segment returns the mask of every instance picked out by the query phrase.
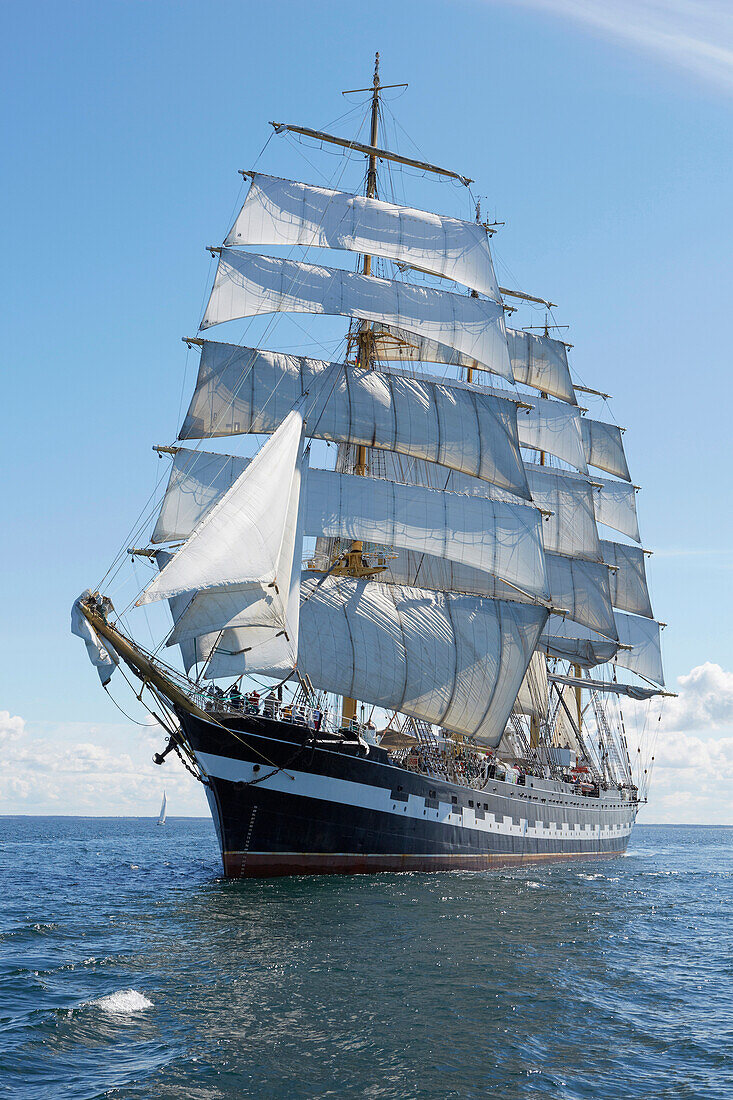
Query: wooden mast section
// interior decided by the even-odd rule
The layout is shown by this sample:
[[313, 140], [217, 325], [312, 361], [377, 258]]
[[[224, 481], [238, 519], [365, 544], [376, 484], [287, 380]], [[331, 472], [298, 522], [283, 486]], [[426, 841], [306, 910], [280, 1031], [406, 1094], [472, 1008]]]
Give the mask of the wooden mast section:
[[[368, 165], [365, 194], [367, 198], [376, 198], [377, 189], [376, 152], [378, 133], [380, 83], [379, 74], [379, 52], [375, 57], [375, 65], [372, 89], [370, 151], [368, 155]], [[373, 365], [374, 353], [374, 343], [372, 327], [369, 322], [362, 320], [357, 339], [357, 365], [367, 370]], [[344, 573], [354, 577], [362, 577], [372, 572], [365, 563], [363, 557], [363, 544], [361, 540], [353, 540], [348, 554]], [[357, 699], [350, 697], [343, 697], [342, 718], [344, 726], [355, 721], [357, 717]], [[367, 450], [365, 445], [358, 445], [354, 474], [364, 476], [367, 472]], [[372, 256], [364, 254], [362, 262], [362, 271], [364, 275], [371, 276]]]

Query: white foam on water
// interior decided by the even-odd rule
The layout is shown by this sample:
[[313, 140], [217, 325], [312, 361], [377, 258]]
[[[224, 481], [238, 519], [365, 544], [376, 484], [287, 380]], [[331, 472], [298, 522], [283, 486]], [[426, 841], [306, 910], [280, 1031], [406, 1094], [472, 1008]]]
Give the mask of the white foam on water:
[[141, 1011], [148, 1008], [153, 1007], [153, 1002], [136, 989], [121, 990], [96, 1000], [84, 1003], [86, 1007], [94, 1007], [113, 1015], [126, 1015]]

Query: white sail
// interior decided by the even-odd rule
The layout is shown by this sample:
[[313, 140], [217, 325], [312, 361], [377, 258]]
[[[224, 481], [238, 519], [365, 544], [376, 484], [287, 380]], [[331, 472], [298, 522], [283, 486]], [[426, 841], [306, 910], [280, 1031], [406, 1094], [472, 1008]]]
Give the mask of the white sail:
[[546, 551], [590, 561], [601, 561], [602, 557], [594, 507], [598, 493], [586, 479], [535, 464], [526, 463], [525, 466], [533, 502], [539, 507], [551, 513], [543, 522], [543, 538]]
[[636, 490], [633, 485], [620, 481], [611, 481], [593, 476], [593, 483], [599, 486], [593, 497], [597, 521], [618, 531], [639, 543], [641, 542], [636, 509]]
[[[558, 470], [525, 461], [525, 468], [533, 500], [538, 507], [547, 508], [559, 516], [559, 507], [566, 509], [561, 530], [553, 532], [545, 527], [545, 546], [547, 550], [588, 558], [588, 554], [570, 548], [560, 549], [560, 544], [577, 543], [585, 546], [589, 537], [594, 544], [594, 551], [589, 560], [601, 560], [599, 534], [589, 535], [587, 505], [592, 504], [594, 519], [639, 542], [640, 538], [636, 509], [636, 489], [632, 484], [600, 478], [594, 475], [590, 479], [570, 471]], [[568, 528], [577, 525], [576, 533], [568, 539]], [[553, 493], [557, 494], [556, 499], [558, 507], [553, 508], [551, 502]]]
[[[542, 532], [545, 551], [597, 562], [603, 561], [593, 505], [600, 492], [583, 476], [527, 462], [525, 468], [533, 503], [548, 514], [543, 516]], [[379, 475], [400, 481], [511, 502], [511, 495], [477, 478], [454, 470], [449, 472], [436, 465], [392, 452], [387, 451], [372, 454], [368, 460]]]
[[386, 480], [319, 470], [312, 472], [307, 495], [306, 524], [310, 534], [344, 537], [423, 552], [499, 576], [536, 597], [547, 596], [540, 513], [525, 505], [517, 505]]
[[269, 666], [275, 675], [292, 668], [297, 651], [299, 574], [294, 562], [300, 559], [302, 531], [299, 525], [303, 427], [302, 413], [294, 409], [231, 487], [199, 522], [183, 547], [144, 591], [137, 605], [190, 593], [191, 601], [177, 625], [183, 638], [221, 629], [237, 615], [253, 627], [247, 645], [266, 648]]
[[510, 598], [515, 597], [521, 602], [532, 602], [531, 597], [524, 595], [521, 591], [502, 586], [494, 574], [443, 558], [407, 549], [396, 549], [390, 554], [384, 573], [378, 578], [384, 583], [422, 588], [442, 592], [455, 592], [495, 598], [501, 588], [502, 594], [510, 591]]
[[157, 824], [159, 826], [165, 825], [167, 810], [167, 800], [166, 793], [164, 790], [163, 794], [160, 812]]
[[516, 381], [536, 389], [574, 405], [577, 401], [569, 372], [566, 346], [560, 341], [544, 335], [538, 335], [507, 327], [507, 336], [510, 360]]
[[[359, 477], [334, 471], [310, 469], [304, 495], [303, 526], [305, 535], [357, 539], [382, 545], [401, 547], [445, 558], [494, 573], [535, 596], [547, 596], [540, 513], [528, 505], [502, 502], [366, 476]], [[184, 540], [250, 464], [245, 458], [180, 449], [175, 456], [169, 483], [152, 538], [152, 542]]]
[[545, 555], [550, 593], [554, 607], [568, 609], [568, 618], [612, 639], [616, 637], [616, 627], [612, 609], [608, 567], [605, 565], [549, 553]]
[[541, 720], [545, 718], [547, 713], [548, 691], [547, 669], [546, 660], [540, 652], [534, 652], [526, 672], [513, 707], [513, 712]]
[[[569, 372], [565, 345], [551, 338], [506, 328], [509, 353], [515, 380], [573, 405], [577, 403]], [[388, 362], [432, 363], [468, 369], [491, 370], [491, 366], [485, 366], [469, 355], [463, 354], [448, 346], [400, 328], [381, 324], [374, 329], [375, 353], [379, 359]]]
[[119, 657], [112, 647], [97, 634], [81, 610], [81, 602], [87, 600], [92, 594], [90, 589], [86, 589], [73, 603], [71, 613], [71, 632], [84, 640], [90, 661], [97, 669], [102, 685], [107, 686], [119, 661]]
[[437, 340], [473, 357], [510, 381], [513, 377], [508, 355], [502, 306], [496, 302], [331, 268], [225, 249], [221, 251], [214, 284], [201, 327], [205, 329], [225, 321], [275, 312], [288, 312], [347, 316], [395, 325]]
[[[387, 585], [344, 577], [306, 575], [303, 584], [304, 601], [301, 609], [298, 669], [317, 687], [407, 714], [472, 737], [487, 745], [497, 745], [548, 612], [540, 607]], [[206, 673], [209, 678], [241, 673], [241, 630], [223, 635]]]
[[632, 647], [631, 650], [620, 649], [615, 658], [615, 663], [628, 669], [645, 679], [664, 686], [664, 679], [661, 652], [660, 624], [652, 619], [619, 613], [616, 617], [619, 638], [621, 642]]
[[617, 426], [594, 420], [582, 418], [581, 423], [584, 452], [588, 464], [606, 471], [627, 481], [631, 480], [625, 455], [621, 429]]
[[[496, 569], [488, 572], [439, 557], [407, 550], [397, 550], [390, 559], [384, 575], [385, 583], [415, 585], [432, 590], [460, 592], [522, 602], [533, 602], [526, 585], [511, 587]], [[617, 633], [610, 600], [609, 571], [605, 565], [545, 553], [549, 599], [554, 607], [565, 609], [569, 618], [613, 638]]]
[[[187, 673], [197, 664], [202, 662], [208, 655], [210, 647], [203, 653], [201, 649], [199, 640], [195, 637], [180, 643], [180, 649], [184, 667]], [[191, 593], [185, 593], [181, 595], [171, 597], [167, 600], [174, 624], [180, 619], [191, 602]], [[159, 570], [161, 572], [174, 556], [174, 552], [160, 549], [155, 554], [155, 560]]]
[[374, 353], [378, 359], [387, 362], [431, 363], [494, 372], [492, 366], [479, 363], [474, 357], [462, 353], [447, 345], [405, 329], [380, 323], [373, 328], [373, 339]]
[[533, 407], [529, 410], [519, 409], [517, 418], [520, 444], [529, 448], [549, 453], [575, 467], [583, 473], [587, 473], [587, 469], [581, 425], [582, 420], [579, 409], [565, 403], [540, 397], [526, 396], [522, 400]]
[[253, 172], [251, 185], [243, 206], [225, 242], [226, 246], [295, 246], [342, 249], [407, 263], [431, 273], [459, 282], [484, 294], [497, 302], [501, 300], [492, 264], [487, 232], [482, 225], [357, 195]]
[[614, 607], [623, 611], [652, 618], [653, 614], [646, 578], [645, 553], [640, 547], [602, 540], [601, 547], [604, 561], [614, 569], [610, 574], [611, 598]]
[[206, 438], [232, 434], [274, 432], [301, 395], [313, 389], [330, 369], [334, 371], [308, 418], [307, 434], [314, 437], [387, 449], [448, 466], [489, 481], [517, 495], [529, 498], [519, 445], [516, 403], [473, 388], [433, 382], [284, 354], [204, 341], [195, 391], [180, 434], [181, 439]]
[[[580, 410], [564, 403], [530, 395], [516, 397], [507, 390], [457, 379], [446, 380], [434, 375], [421, 374], [420, 381], [450, 386], [452, 391], [463, 391], [479, 395], [489, 394], [503, 400], [512, 399], [518, 404], [517, 413], [518, 435], [520, 444], [531, 449], [546, 451], [574, 466], [583, 473], [588, 473], [582, 435]], [[402, 377], [414, 377], [400, 369], [388, 368], [390, 374]]]

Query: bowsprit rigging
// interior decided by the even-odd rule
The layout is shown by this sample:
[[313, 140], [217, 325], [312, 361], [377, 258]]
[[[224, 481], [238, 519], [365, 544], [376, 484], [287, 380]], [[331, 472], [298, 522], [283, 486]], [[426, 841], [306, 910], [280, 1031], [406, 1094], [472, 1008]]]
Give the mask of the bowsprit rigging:
[[[101, 593], [88, 591], [75, 602], [71, 620], [106, 686], [121, 662], [141, 684], [137, 697], [163, 715], [171, 749], [205, 785], [228, 876], [496, 867], [531, 860], [622, 854], [646, 790], [648, 745], [630, 742], [631, 720], [664, 693], [659, 624], [653, 615], [622, 428], [591, 416], [576, 397], [603, 393], [573, 382], [566, 343], [531, 325], [507, 327], [504, 294], [516, 298], [518, 310], [552, 306], [546, 299], [499, 287], [489, 246], [496, 224], [440, 214], [385, 199], [379, 183], [380, 164], [468, 187], [468, 177], [380, 147], [381, 83], [376, 55], [368, 141], [280, 123], [275, 129], [336, 147], [347, 160], [366, 157], [363, 194], [246, 170], [248, 194], [222, 244], [211, 249], [218, 265], [198, 336], [183, 339], [199, 355], [198, 376], [176, 442], [154, 449], [172, 465], [148, 545], [129, 550], [153, 571], [135, 606], [166, 605], [174, 622], [153, 654], [141, 647]], [[211, 340], [209, 328], [268, 316], [263, 345], [285, 315], [309, 316], [306, 348], [323, 316], [340, 331], [345, 354], [319, 360], [297, 351]], [[219, 438], [240, 454], [211, 450]], [[254, 452], [247, 439], [265, 438]]]

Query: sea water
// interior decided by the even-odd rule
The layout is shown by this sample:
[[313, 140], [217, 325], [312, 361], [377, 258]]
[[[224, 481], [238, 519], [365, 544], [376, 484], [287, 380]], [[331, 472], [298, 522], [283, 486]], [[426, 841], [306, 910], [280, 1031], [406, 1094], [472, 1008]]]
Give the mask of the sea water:
[[21, 1100], [116, 1098], [124, 1100], [351, 1097], [384, 1098], [712, 1098], [733, 1097], [733, 829], [638, 826], [627, 857], [488, 873], [445, 873], [223, 881], [212, 823], [171, 817], [161, 829], [150, 819], [11, 818], [0, 818], [0, 1096]]

